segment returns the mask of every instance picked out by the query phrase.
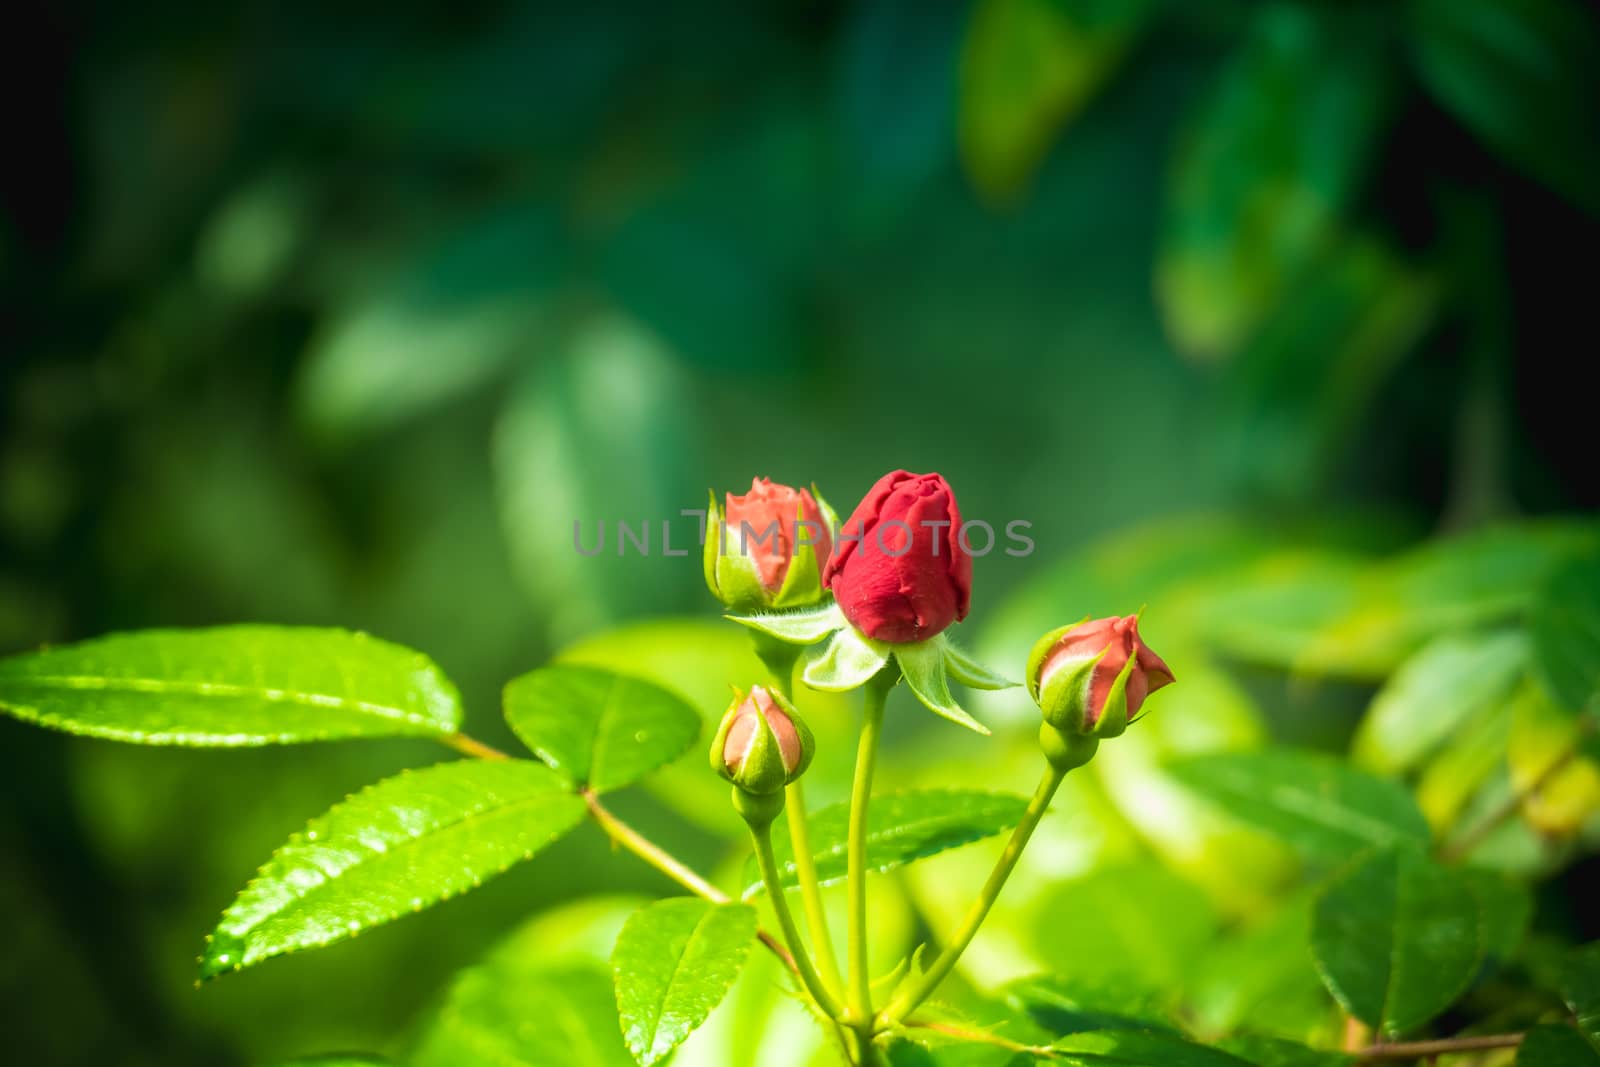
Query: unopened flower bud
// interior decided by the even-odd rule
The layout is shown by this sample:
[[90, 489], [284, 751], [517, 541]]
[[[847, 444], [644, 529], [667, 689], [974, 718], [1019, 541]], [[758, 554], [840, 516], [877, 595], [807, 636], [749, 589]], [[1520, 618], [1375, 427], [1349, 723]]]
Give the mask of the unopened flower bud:
[[711, 762], [714, 770], [747, 794], [760, 795], [778, 794], [806, 770], [815, 751], [811, 732], [782, 696], [760, 685], [752, 687], [748, 695], [738, 694], [723, 718], [711, 750]]
[[757, 477], [745, 495], [726, 494], [724, 506], [719, 509], [714, 493], [709, 507], [704, 558], [705, 577], [710, 590], [725, 606], [738, 613], [811, 606], [825, 597], [820, 574], [831, 552], [834, 517], [826, 503], [807, 489], [797, 489]]
[[1141, 711], [1149, 694], [1175, 681], [1172, 673], [1163, 661], [1141, 641], [1136, 615], [1088, 620], [1047, 633], [1034, 647], [1027, 667], [1027, 683], [1048, 724], [1065, 734], [1111, 737], [1118, 736]]

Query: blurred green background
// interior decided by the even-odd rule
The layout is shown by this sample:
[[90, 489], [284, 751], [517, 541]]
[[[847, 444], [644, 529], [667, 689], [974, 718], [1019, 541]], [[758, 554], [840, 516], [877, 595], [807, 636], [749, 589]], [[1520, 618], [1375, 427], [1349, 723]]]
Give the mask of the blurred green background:
[[[968, 640], [1006, 658], [1029, 633], [1084, 614], [1152, 607], [1147, 628], [1161, 651], [1209, 645], [1206, 626], [1246, 626], [1253, 602], [1161, 617], [1162, 574], [1143, 575], [1138, 551], [1082, 556], [1135, 527], [1154, 558], [1232, 559], [1240, 544], [1313, 544], [1362, 560], [1525, 516], [1580, 514], [1600, 504], [1590, 395], [1575, 385], [1590, 340], [1600, 181], [1600, 49], [1592, 7], [1564, 0], [1280, 3], [1058, 0], [676, 3], [239, 4], [23, 4], [13, 25], [12, 160], [0, 181], [0, 652], [128, 628], [253, 620], [357, 626], [427, 651], [462, 685], [475, 733], [505, 742], [495, 711], [502, 682], [572, 644], [649, 615], [712, 615], [696, 558], [576, 556], [572, 522], [659, 521], [759, 475], [819, 486], [842, 513], [886, 469], [941, 470], [970, 518], [1031, 521], [1035, 555], [979, 559]], [[324, 1048], [394, 1045], [450, 980], [521, 916], [598, 888], [660, 892], [664, 885], [586, 832], [473, 896], [312, 958], [296, 957], [194, 991], [192, 960], [221, 907], [291, 829], [368, 780], [436, 755], [401, 743], [193, 754], [71, 740], [0, 720], [0, 998], [16, 1063], [232, 1064]], [[1296, 644], [1190, 698], [1236, 709], [1205, 721], [1337, 748], [1398, 650], [1304, 696]], [[641, 795], [625, 811], [708, 868], [733, 855], [716, 832]], [[732, 633], [701, 648], [718, 665], [744, 654]]]

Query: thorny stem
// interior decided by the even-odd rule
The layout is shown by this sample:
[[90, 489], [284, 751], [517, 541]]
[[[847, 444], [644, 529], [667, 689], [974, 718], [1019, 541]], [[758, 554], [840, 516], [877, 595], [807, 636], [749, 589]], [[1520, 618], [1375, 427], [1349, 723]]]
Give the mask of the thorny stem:
[[847, 853], [849, 969], [851, 982], [850, 1009], [852, 1025], [860, 1027], [863, 1063], [870, 1052], [872, 1031], [871, 980], [868, 957], [866, 867], [867, 819], [877, 752], [888, 693], [898, 676], [891, 668], [886, 668], [865, 685], [863, 719], [855, 768], [850, 812]]
[[774, 911], [797, 968], [800, 979], [817, 1004], [828, 1017], [838, 1019], [841, 1013], [841, 1006], [837, 998], [822, 980], [806, 951], [805, 945], [787, 902], [771, 840], [770, 825], [753, 826], [751, 834], [761, 875]]
[[1578, 724], [1568, 747], [1556, 756], [1538, 775], [1460, 836], [1440, 849], [1438, 858], [1447, 863], [1455, 862], [1464, 858], [1499, 826], [1514, 816], [1578, 756], [1584, 741], [1595, 727], [1595, 719], [1585, 716]]
[[877, 1019], [879, 1028], [891, 1026], [921, 1004], [950, 972], [981, 927], [1067, 772], [1053, 765], [1048, 765], [1020, 822], [1013, 832], [983, 888], [945, 949], [923, 974], [893, 998]]

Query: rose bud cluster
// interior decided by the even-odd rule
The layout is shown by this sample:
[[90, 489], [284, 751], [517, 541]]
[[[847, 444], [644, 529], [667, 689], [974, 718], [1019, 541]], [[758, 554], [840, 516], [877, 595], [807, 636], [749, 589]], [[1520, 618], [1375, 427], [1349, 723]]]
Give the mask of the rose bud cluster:
[[935, 636], [968, 614], [973, 562], [960, 543], [961, 516], [950, 486], [939, 473], [915, 474], [899, 469], [879, 479], [840, 530], [838, 544], [822, 574], [822, 585], [832, 591], [845, 618], [860, 632], [877, 641], [896, 644], [920, 642]]
[[757, 477], [746, 495], [726, 494], [724, 507], [719, 509], [714, 493], [708, 509], [704, 564], [706, 581], [712, 593], [732, 611], [743, 612], [807, 606], [819, 602], [825, 596], [819, 575], [830, 554], [835, 516], [818, 494]]
[[757, 684], [747, 694], [739, 693], [723, 717], [711, 750], [711, 764], [717, 772], [744, 792], [761, 795], [777, 793], [800, 776], [808, 767], [814, 752], [812, 735], [791, 705], [779, 693]]
[[1101, 737], [1116, 737], [1139, 715], [1149, 695], [1176, 680], [1164, 661], [1145, 645], [1139, 634], [1137, 615], [1088, 620], [1047, 633], [1036, 645], [1027, 664], [1027, 683], [1048, 724], [1064, 732]]

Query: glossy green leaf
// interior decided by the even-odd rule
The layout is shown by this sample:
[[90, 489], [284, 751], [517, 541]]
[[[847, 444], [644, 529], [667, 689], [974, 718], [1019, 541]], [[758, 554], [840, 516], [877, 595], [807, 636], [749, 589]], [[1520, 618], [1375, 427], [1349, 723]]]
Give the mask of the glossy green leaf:
[[1286, 749], [1246, 753], [1227, 753], [1178, 762], [1167, 768], [1174, 777], [1241, 820], [1281, 837], [1306, 855], [1336, 862], [1365, 847], [1397, 845], [1426, 847], [1430, 828], [1407, 791], [1396, 783], [1357, 771], [1328, 756]]
[[1578, 1027], [1596, 1053], [1600, 1053], [1600, 941], [1595, 941], [1573, 951], [1562, 963], [1560, 971], [1560, 994], [1577, 1021]]
[[1082, 1067], [1096, 1067], [1113, 1064], [1119, 1067], [1252, 1067], [1246, 1061], [1220, 1049], [1191, 1042], [1177, 1036], [1151, 1031], [1116, 1030], [1079, 1033], [1058, 1040], [1051, 1047], [1061, 1053], [1057, 1060]]
[[1535, 673], [1553, 699], [1569, 710], [1600, 712], [1600, 554], [1587, 554], [1562, 565], [1550, 574], [1540, 588], [1530, 613]]
[[1390, 773], [1409, 769], [1452, 735], [1463, 723], [1491, 704], [1502, 703], [1526, 666], [1527, 639], [1519, 630], [1490, 633], [1448, 635], [1432, 641], [1415, 655], [1379, 690], [1354, 740], [1354, 753], [1360, 763], [1380, 772]]
[[564, 964], [543, 969], [507, 968], [491, 962], [463, 973], [453, 986], [445, 1006], [410, 1059], [410, 1067], [635, 1067], [635, 1062], [623, 1043], [610, 979], [600, 965]]
[[994, 201], [1011, 199], [1024, 187], [1062, 127], [1084, 107], [1118, 65], [1156, 6], [1149, 0], [1096, 0], [1068, 5], [1045, 0], [980, 0], [972, 12], [961, 55], [958, 130], [961, 158], [979, 191]]
[[152, 630], [120, 634], [0, 660], [0, 706], [17, 718], [70, 733], [145, 744], [231, 747], [383, 736], [437, 736], [456, 732], [461, 720], [460, 698], [452, 682], [423, 654], [360, 633], [341, 630], [245, 625], [193, 630]]
[[604, 792], [625, 786], [683, 755], [700, 735], [701, 716], [676, 694], [652, 683], [595, 668], [557, 665], [526, 673], [508, 684], [504, 692], [505, 714], [510, 727], [530, 750], [574, 784]]
[[622, 1029], [627, 1046], [643, 1067], [650, 1067], [672, 1053], [721, 1001], [740, 974], [754, 943], [757, 925], [756, 910], [744, 904], [715, 904], [694, 897], [659, 901], [636, 912], [621, 931], [611, 960]]
[[574, 827], [584, 817], [584, 804], [554, 770], [532, 761], [471, 761], [451, 761], [383, 780], [335, 806], [280, 848], [232, 903], [209, 940], [200, 966], [205, 979], [287, 952], [330, 944], [462, 893], [535, 853]]
[[1395, 1036], [1421, 1025], [1451, 1005], [1476, 977], [1485, 949], [1479, 903], [1467, 881], [1457, 873], [1407, 851], [1381, 851], [1365, 857], [1324, 890], [1314, 906], [1312, 933], [1312, 952], [1326, 984], [1346, 1010], [1384, 1035]]
[[1414, 47], [1422, 81], [1439, 102], [1498, 153], [1591, 212], [1600, 215], [1600, 150], [1593, 133], [1600, 124], [1600, 36], [1590, 7], [1561, 0], [1413, 0]]
[[[1026, 799], [1016, 795], [964, 790], [923, 790], [875, 795], [868, 812], [867, 869], [883, 872], [1008, 830], [1020, 821], [1027, 805]], [[847, 804], [837, 804], [815, 811], [810, 816], [809, 834], [819, 879], [826, 885], [845, 878], [849, 812]], [[798, 885], [787, 821], [779, 820], [772, 828], [773, 845], [782, 883], [786, 888]], [[746, 866], [746, 899], [763, 890], [753, 858]]]
[[1352, 8], [1278, 3], [1255, 7], [1248, 38], [1223, 73], [1176, 158], [1156, 282], [1168, 328], [1181, 347], [1204, 356], [1224, 356], [1243, 343], [1300, 273], [1323, 252], [1362, 183], [1386, 115], [1392, 79], [1385, 73], [1381, 21]]
[[1600, 1052], [1577, 1031], [1563, 1024], [1547, 1023], [1531, 1027], [1518, 1049], [1515, 1062], [1516, 1067], [1600, 1067]]

